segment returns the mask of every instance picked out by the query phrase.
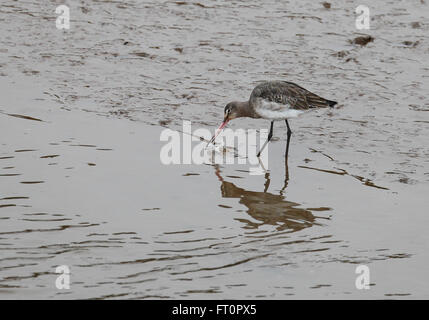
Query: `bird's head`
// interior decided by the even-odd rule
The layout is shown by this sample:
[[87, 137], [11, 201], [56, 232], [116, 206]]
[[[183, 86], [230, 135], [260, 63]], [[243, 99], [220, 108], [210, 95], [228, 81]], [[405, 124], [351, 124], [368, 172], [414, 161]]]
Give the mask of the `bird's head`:
[[225, 127], [229, 121], [239, 116], [238, 111], [238, 103], [236, 102], [230, 102], [225, 106], [224, 111], [224, 119], [222, 123], [216, 131], [212, 138], [207, 145], [211, 143], [213, 143], [216, 138]]
[[225, 121], [227, 122], [230, 120], [237, 118], [239, 116], [238, 113], [238, 103], [234, 101], [227, 104], [224, 109], [224, 123]]

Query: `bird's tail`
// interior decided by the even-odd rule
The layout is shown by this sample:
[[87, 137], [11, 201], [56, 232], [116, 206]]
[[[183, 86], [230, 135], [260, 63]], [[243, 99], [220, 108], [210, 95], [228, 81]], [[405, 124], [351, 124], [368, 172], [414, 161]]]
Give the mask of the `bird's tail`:
[[336, 101], [326, 100], [326, 101], [329, 106], [329, 107], [333, 107], [338, 103]]
[[307, 99], [308, 103], [310, 108], [319, 108], [332, 107], [338, 103], [335, 101], [328, 100], [324, 98], [314, 95], [312, 96], [308, 96]]
[[310, 92], [307, 92], [306, 99], [310, 108], [317, 108], [332, 107], [337, 104], [337, 102], [326, 99], [315, 94]]

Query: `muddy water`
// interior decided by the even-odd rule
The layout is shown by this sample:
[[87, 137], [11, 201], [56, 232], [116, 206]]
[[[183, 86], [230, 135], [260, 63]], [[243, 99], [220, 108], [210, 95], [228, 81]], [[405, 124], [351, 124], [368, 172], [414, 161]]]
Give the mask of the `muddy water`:
[[[93, 1], [70, 2], [72, 28], [65, 32], [55, 29], [55, 1], [5, 1], [0, 8], [0, 298], [373, 298], [425, 298], [429, 297], [427, 243], [429, 174], [428, 33], [428, 4], [403, 1], [371, 3], [371, 30], [365, 32], [375, 39], [363, 47], [349, 42], [362, 34], [354, 28], [356, 2], [338, 1], [328, 9], [313, 1], [288, 2], [210, 1], [191, 2]], [[291, 122], [293, 135], [288, 168], [284, 166], [285, 127], [276, 124], [275, 139], [269, 146], [269, 171], [262, 175], [250, 175], [248, 165], [161, 165], [159, 154], [162, 143], [159, 138], [164, 127], [181, 130], [182, 120], [192, 120], [193, 129], [218, 126], [224, 105], [231, 100], [245, 100], [256, 83], [269, 79], [284, 79], [298, 83], [330, 99], [339, 101], [338, 108], [313, 112]], [[70, 266], [71, 289], [57, 290], [55, 268], [60, 265]], [[355, 268], [362, 263], [370, 268], [370, 290], [357, 290]], [[265, 121], [235, 120], [231, 128], [265, 128]]]

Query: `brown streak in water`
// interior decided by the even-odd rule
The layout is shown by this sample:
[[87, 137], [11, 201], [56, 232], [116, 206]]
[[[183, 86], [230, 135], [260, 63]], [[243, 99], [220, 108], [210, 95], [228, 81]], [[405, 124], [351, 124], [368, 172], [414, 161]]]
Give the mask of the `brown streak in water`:
[[194, 230], [185, 230], [181, 231], [177, 231], [169, 232], [165, 232], [162, 234], [168, 234], [166, 235], [170, 234], [174, 234], [189, 233], [194, 232]]
[[330, 250], [330, 248], [321, 248], [319, 249], [313, 249], [298, 251], [292, 253], [304, 253], [317, 252]]
[[60, 156], [58, 155], [47, 155], [39, 157], [42, 159], [49, 158], [54, 158]]
[[62, 221], [73, 220], [69, 218], [53, 219], [32, 219], [24, 218], [26, 219], [21, 219], [22, 221], [37, 222], [58, 222]]
[[279, 246], [295, 244], [306, 243], [311, 243], [314, 241], [308, 240], [296, 240], [292, 241], [288, 241], [279, 243], [272, 244], [267, 245], [269, 246]]
[[14, 114], [3, 113], [9, 116], [23, 119], [37, 121], [43, 122], [43, 120], [36, 118], [24, 115]]
[[312, 152], [319, 153], [330, 159], [332, 161], [334, 161], [334, 159], [330, 156], [326, 154], [321, 151], [311, 148], [309, 148]]
[[340, 175], [346, 175], [354, 178], [360, 181], [365, 185], [367, 186], [385, 190], [389, 190], [389, 188], [376, 185], [369, 179], [362, 177], [357, 175], [349, 174], [346, 170], [337, 168], [335, 169], [341, 170], [341, 172], [330, 170], [322, 169], [313, 167], [303, 166], [300, 165], [299, 168], [309, 169], [327, 173], [335, 174]]
[[44, 232], [61, 231], [72, 228], [74, 228], [98, 226], [100, 224], [88, 224], [84, 225], [64, 225], [57, 228], [47, 229], [28, 229], [16, 231], [0, 232], [1, 235], [8, 234], [18, 234], [22, 233], [39, 232]]
[[55, 275], [55, 273], [51, 272], [33, 272], [31, 275], [27, 276], [11, 276], [3, 278], [4, 281], [13, 281], [27, 279], [36, 278], [43, 275]]
[[22, 181], [19, 183], [24, 184], [35, 184], [44, 183], [44, 181]]
[[173, 275], [183, 274], [203, 271], [210, 271], [228, 268], [243, 264], [256, 259], [267, 257], [268, 256], [272, 254], [264, 254], [259, 256], [251, 257], [246, 259], [240, 260], [236, 262], [216, 267], [208, 267], [192, 270], [185, 271], [181, 272], [175, 272], [169, 274]]
[[73, 144], [75, 145], [70, 145], [73, 146], [88, 147], [96, 147], [96, 145], [84, 144]]
[[331, 170], [322, 169], [311, 167], [305, 166], [301, 166], [301, 165], [297, 167], [302, 168], [314, 170], [322, 172], [334, 174], [341, 175], [345, 175], [347, 174], [343, 169], [343, 172], [339, 172]]
[[3, 204], [5, 205], [0, 205], [0, 208], [8, 207], [17, 206], [14, 204]]
[[204, 241], [217, 240], [216, 238], [204, 238], [200, 239], [185, 240], [177, 241], [154, 241], [154, 243], [160, 243], [164, 244], [171, 243], [191, 243]]
[[12, 197], [8, 197], [0, 198], [0, 200], [12, 200], [25, 199], [29, 199], [29, 197], [21, 196], [14, 196]]
[[229, 253], [230, 252], [224, 251], [223, 252], [211, 253], [202, 254], [198, 255], [182, 255], [172, 256], [157, 258], [152, 258], [138, 259], [129, 261], [109, 262], [101, 263], [97, 263], [85, 265], [76, 265], [79, 267], [91, 267], [105, 265], [113, 265], [134, 264], [139, 264], [157, 261], [171, 261], [183, 259], [197, 258], [198, 257], [216, 256]]

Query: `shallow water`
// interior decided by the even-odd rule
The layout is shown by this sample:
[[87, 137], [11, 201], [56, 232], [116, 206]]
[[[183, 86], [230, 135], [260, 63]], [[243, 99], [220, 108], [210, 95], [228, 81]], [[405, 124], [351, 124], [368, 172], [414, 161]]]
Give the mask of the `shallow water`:
[[[343, 0], [326, 10], [320, 3], [304, 2], [169, 2], [82, 2], [71, 5], [71, 30], [64, 32], [55, 29], [55, 2], [26, 2], [6, 1], [0, 8], [1, 43], [0, 60], [0, 298], [328, 298], [428, 298], [428, 232], [429, 150], [428, 57], [428, 3], [410, 4], [406, 1], [373, 3], [370, 35], [375, 39], [364, 47], [348, 42], [360, 34], [354, 28], [354, 4]], [[278, 138], [269, 145], [269, 172], [251, 176], [247, 165], [163, 165], [160, 161], [160, 133], [166, 127], [181, 131], [182, 120], [192, 120], [192, 127], [214, 130], [222, 118], [222, 107], [231, 100], [245, 100], [256, 83], [266, 79], [283, 79], [295, 82], [340, 104], [337, 109], [314, 111], [291, 121], [293, 133], [288, 168], [283, 159], [286, 131], [284, 124], [276, 123], [274, 134]], [[71, 270], [71, 290], [57, 290], [55, 267], [67, 264]], [[370, 290], [355, 289], [356, 267], [363, 264], [370, 268]], [[268, 124], [262, 120], [234, 120], [230, 128], [265, 128]]]

